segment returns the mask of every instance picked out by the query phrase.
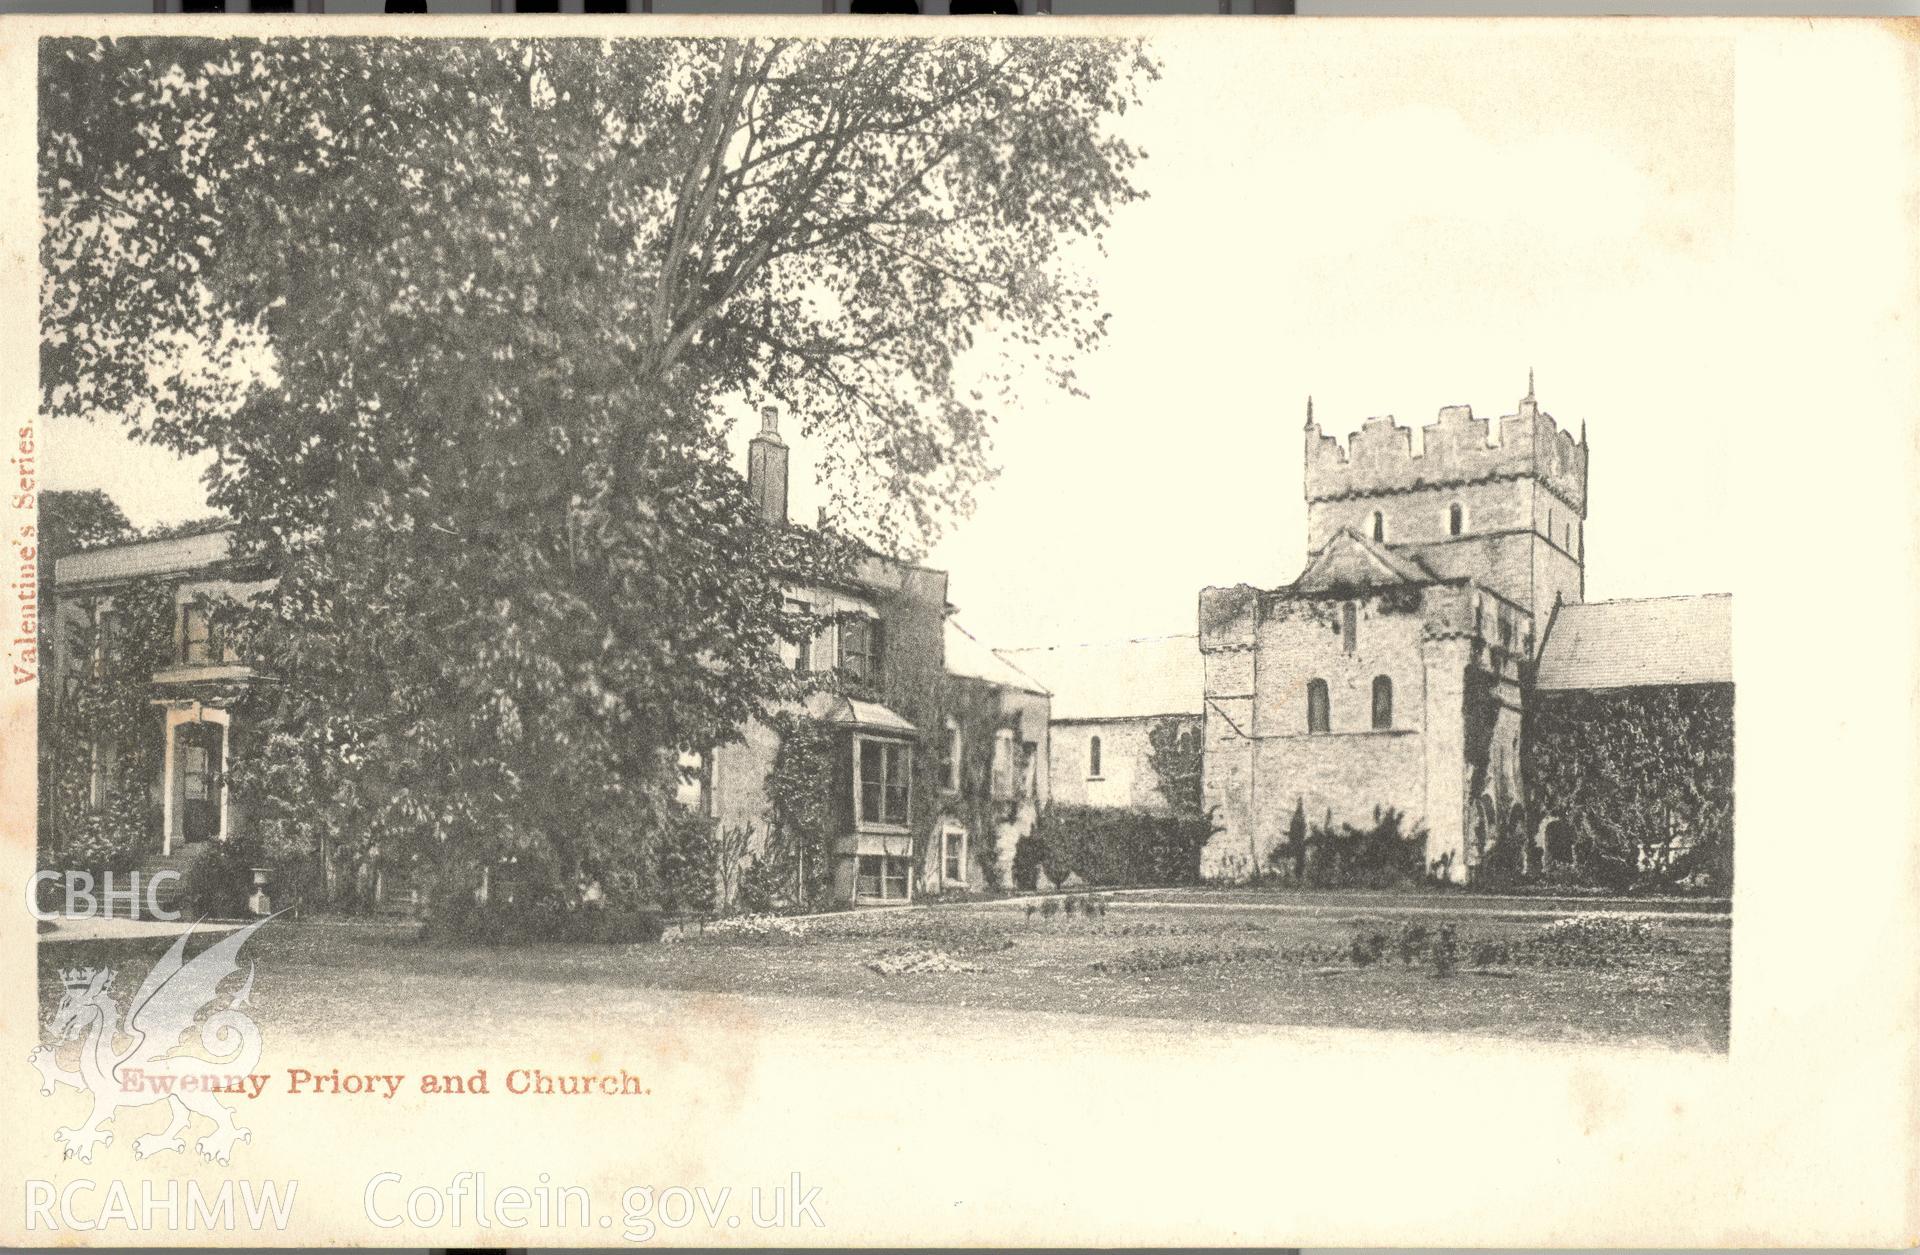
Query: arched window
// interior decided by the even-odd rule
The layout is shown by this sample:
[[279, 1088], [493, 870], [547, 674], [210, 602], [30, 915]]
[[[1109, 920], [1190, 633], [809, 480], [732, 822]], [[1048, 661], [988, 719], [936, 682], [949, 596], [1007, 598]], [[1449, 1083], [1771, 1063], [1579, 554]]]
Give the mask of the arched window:
[[1463, 509], [1459, 503], [1453, 503], [1449, 508], [1449, 535], [1458, 536], [1462, 533], [1463, 521]]
[[1391, 680], [1387, 675], [1375, 676], [1372, 685], [1372, 727], [1376, 730], [1391, 729], [1393, 720], [1393, 688]]
[[1101, 738], [1097, 735], [1090, 738], [1089, 745], [1089, 778], [1098, 778], [1102, 777], [1102, 745]]
[[1384, 542], [1384, 514], [1377, 510], [1372, 517], [1372, 537], [1375, 542]]
[[1326, 681], [1315, 678], [1308, 683], [1308, 731], [1314, 733], [1325, 733], [1329, 731], [1329, 691]]

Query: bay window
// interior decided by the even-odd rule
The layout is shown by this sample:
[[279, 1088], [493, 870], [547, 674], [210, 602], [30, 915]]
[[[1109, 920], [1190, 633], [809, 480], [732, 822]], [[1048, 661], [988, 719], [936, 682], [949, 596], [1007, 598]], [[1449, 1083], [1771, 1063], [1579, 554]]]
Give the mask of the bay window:
[[861, 899], [907, 900], [909, 896], [910, 860], [904, 857], [866, 854], [858, 856], [857, 867], [856, 894]]
[[904, 827], [908, 824], [910, 793], [910, 747], [906, 743], [859, 738], [856, 758], [858, 815], [860, 824]]

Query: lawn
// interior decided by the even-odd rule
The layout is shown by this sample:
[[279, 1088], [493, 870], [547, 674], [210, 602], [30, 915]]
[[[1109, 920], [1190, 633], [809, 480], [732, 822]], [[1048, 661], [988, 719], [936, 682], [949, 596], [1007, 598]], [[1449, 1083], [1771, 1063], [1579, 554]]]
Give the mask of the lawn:
[[[640, 946], [553, 945], [514, 949], [421, 944], [410, 929], [373, 924], [275, 923], [247, 945], [259, 968], [254, 1011], [263, 1024], [296, 1033], [364, 1023], [369, 1033], [447, 1023], [478, 1036], [513, 1033], [514, 1025], [550, 1003], [619, 1002], [620, 991], [654, 989], [843, 1000], [884, 1005], [938, 1004], [991, 1012], [1079, 1012], [1203, 1022], [1401, 1030], [1724, 1051], [1729, 1029], [1730, 930], [1723, 903], [1676, 908], [1445, 895], [1196, 892], [1101, 895], [1102, 912], [1044, 915], [1019, 903], [977, 903], [818, 918], [761, 935], [717, 933]], [[168, 942], [52, 943], [40, 949], [42, 1017], [60, 997], [59, 967], [107, 964], [126, 970], [125, 989]], [[1432, 951], [1443, 927], [1452, 929], [1455, 970], [1442, 976]], [[1607, 920], [1596, 926], [1555, 925], [1576, 909]]]

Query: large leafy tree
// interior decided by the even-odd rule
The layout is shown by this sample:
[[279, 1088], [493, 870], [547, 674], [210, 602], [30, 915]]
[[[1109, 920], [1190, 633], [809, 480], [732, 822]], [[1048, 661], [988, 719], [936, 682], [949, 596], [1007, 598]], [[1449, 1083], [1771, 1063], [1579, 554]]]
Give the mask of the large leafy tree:
[[[1071, 388], [1071, 360], [1103, 330], [1093, 294], [1062, 260], [1065, 240], [1099, 234], [1114, 208], [1139, 195], [1128, 180], [1139, 153], [1109, 129], [1153, 71], [1134, 46], [1104, 40], [124, 40], [42, 43], [43, 387], [51, 410], [121, 420], [137, 437], [212, 457], [210, 500], [236, 521], [236, 552], [277, 581], [237, 626], [274, 679], [266, 742], [298, 794], [257, 799], [333, 833], [414, 846], [452, 865], [522, 854], [570, 870], [633, 844], [677, 750], [715, 744], [792, 692], [775, 646], [812, 628], [783, 607], [782, 582], [843, 572], [851, 533], [898, 550], [925, 543], [989, 473], [988, 425], [1029, 365]], [[742, 400], [782, 403], [815, 449], [838, 527], [805, 532], [760, 521], [727, 461], [721, 411]]]

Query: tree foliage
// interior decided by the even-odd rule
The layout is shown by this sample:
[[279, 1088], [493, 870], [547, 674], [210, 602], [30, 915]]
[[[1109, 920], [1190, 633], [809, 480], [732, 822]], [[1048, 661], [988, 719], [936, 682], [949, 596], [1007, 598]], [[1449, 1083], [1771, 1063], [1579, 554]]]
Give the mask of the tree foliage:
[[[286, 754], [279, 807], [359, 839], [429, 851], [448, 872], [534, 856], [566, 870], [601, 861], [663, 823], [659, 808], [677, 751], [710, 747], [796, 693], [776, 649], [813, 629], [784, 606], [782, 584], [843, 577], [854, 551], [848, 532], [902, 550], [927, 542], [989, 473], [988, 427], [1028, 362], [1071, 388], [1071, 360], [1103, 330], [1093, 293], [1062, 260], [1066, 240], [1096, 235], [1127, 200], [1137, 152], [1106, 129], [1154, 71], [1133, 45], [1104, 41], [138, 39], [42, 43], [43, 388], [52, 413], [108, 416], [181, 453], [211, 452], [210, 501], [235, 520], [235, 553], [276, 578], [233, 630], [279, 688], [267, 733]], [[722, 412], [746, 398], [784, 403], [815, 450], [838, 526], [814, 532], [765, 524], [728, 463]]]
[[83, 602], [67, 622], [70, 632], [59, 670], [45, 673], [40, 706], [40, 834], [42, 863], [97, 871], [129, 869], [145, 853], [158, 853], [159, 802], [153, 791], [161, 776], [162, 738], [159, 718], [151, 702], [151, 676], [172, 659], [174, 602], [168, 587], [145, 578], [116, 589], [109, 603]]
[[1157, 778], [1157, 787], [1173, 811], [1181, 815], [1199, 815], [1202, 810], [1203, 731], [1199, 721], [1192, 719], [1172, 717], [1157, 720], [1150, 726], [1148, 734], [1149, 748], [1148, 761]]

